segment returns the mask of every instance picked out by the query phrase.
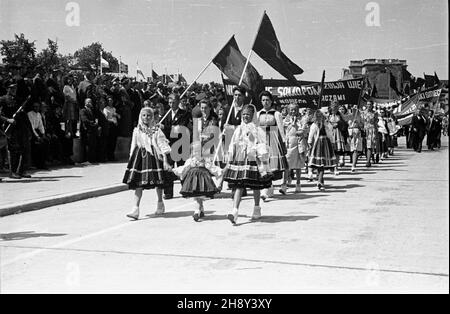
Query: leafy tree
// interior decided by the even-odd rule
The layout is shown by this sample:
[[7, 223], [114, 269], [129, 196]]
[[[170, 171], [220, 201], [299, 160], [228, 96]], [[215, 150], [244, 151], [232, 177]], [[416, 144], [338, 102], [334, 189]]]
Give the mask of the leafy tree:
[[109, 63], [109, 68], [103, 68], [103, 72], [118, 72], [119, 68], [119, 64], [117, 58], [114, 57], [111, 52], [106, 52], [103, 48], [101, 43], [97, 42], [82, 48], [78, 50], [74, 53], [74, 57], [77, 61], [77, 67], [86, 69], [91, 71], [100, 72], [100, 52], [104, 53], [103, 54], [103, 58]]
[[64, 72], [69, 72], [73, 57], [70, 54], [66, 56], [61, 55], [58, 51], [58, 46], [57, 42], [50, 39], [48, 39], [48, 47], [44, 49], [37, 55], [36, 59], [37, 63], [37, 67], [43, 70], [48, 73], [52, 72], [54, 70], [60, 70]]
[[6, 64], [6, 68], [8, 71], [14, 69], [22, 69], [26, 71], [31, 71], [35, 68], [36, 64], [36, 52], [35, 41], [31, 42], [26, 39], [23, 33], [19, 35], [15, 34], [14, 40], [0, 40], [0, 52], [4, 57], [2, 62]]

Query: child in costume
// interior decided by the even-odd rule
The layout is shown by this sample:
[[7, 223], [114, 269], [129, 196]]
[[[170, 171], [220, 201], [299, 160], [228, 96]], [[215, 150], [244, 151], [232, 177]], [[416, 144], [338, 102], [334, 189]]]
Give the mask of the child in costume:
[[233, 207], [227, 218], [235, 225], [238, 218], [238, 211], [244, 189], [249, 188], [253, 190], [254, 202], [254, 210], [252, 215], [252, 219], [257, 219], [261, 217], [260, 196], [260, 190], [268, 188], [272, 185], [272, 179], [269, 164], [269, 155], [265, 140], [266, 136], [265, 131], [256, 126], [256, 108], [252, 105], [244, 105], [242, 112], [242, 122], [235, 130], [229, 146], [229, 155], [228, 162], [224, 170], [223, 180], [228, 182], [230, 187], [234, 190]]
[[289, 170], [295, 170], [296, 178], [296, 187], [295, 192], [301, 192], [301, 187], [300, 183], [301, 177], [301, 169], [305, 167], [305, 161], [307, 158], [308, 145], [307, 144], [307, 139], [309, 131], [309, 126], [307, 123], [307, 116], [301, 117], [299, 115], [299, 109], [297, 104], [289, 104], [289, 114], [283, 121], [285, 128], [287, 151], [286, 157], [289, 165]]
[[192, 145], [192, 150], [191, 157], [186, 161], [184, 165], [173, 169], [174, 173], [179, 176], [182, 183], [180, 194], [186, 198], [193, 198], [197, 205], [197, 207], [194, 212], [193, 219], [197, 221], [205, 216], [203, 203], [206, 198], [213, 198], [215, 194], [220, 192], [220, 188], [217, 188], [213, 180], [212, 176], [220, 177], [222, 173], [222, 169], [214, 164], [211, 157], [203, 157], [202, 155], [201, 142], [194, 142]]
[[145, 107], [141, 109], [139, 116], [139, 121], [133, 132], [130, 152], [130, 156], [123, 180], [123, 183], [128, 184], [129, 189], [135, 190], [133, 211], [126, 216], [128, 217], [137, 220], [139, 216], [139, 207], [142, 195], [144, 189], [156, 189], [158, 200], [156, 214], [163, 214], [165, 210], [162, 195], [162, 189], [167, 179], [170, 166], [167, 160], [167, 155], [171, 150], [168, 140], [160, 129], [156, 125], [152, 108]]
[[309, 160], [309, 167], [317, 170], [317, 179], [318, 183], [317, 186], [319, 190], [323, 191], [325, 190], [324, 183], [324, 173], [326, 169], [335, 169], [337, 166], [337, 160], [333, 148], [334, 138], [333, 127], [327, 120], [324, 115], [320, 110], [316, 110], [310, 130], [308, 138], [308, 144], [311, 149]]

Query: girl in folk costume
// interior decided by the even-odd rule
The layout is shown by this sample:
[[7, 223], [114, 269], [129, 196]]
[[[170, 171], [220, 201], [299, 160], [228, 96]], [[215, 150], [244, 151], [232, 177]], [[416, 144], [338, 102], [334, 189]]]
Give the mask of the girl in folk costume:
[[[287, 150], [284, 141], [285, 136], [284, 133], [284, 128], [281, 113], [277, 111], [272, 107], [273, 97], [271, 93], [267, 91], [263, 91], [260, 95], [260, 100], [263, 106], [262, 110], [258, 112], [257, 120], [259, 127], [265, 130], [266, 138], [266, 142], [269, 149], [270, 163], [270, 169], [274, 176], [272, 180], [279, 180], [283, 178], [283, 182], [279, 191], [282, 194], [286, 194], [287, 186], [287, 180], [289, 176], [289, 169], [286, 157]], [[273, 185], [269, 189], [265, 189], [261, 195], [261, 197], [264, 201], [273, 195]]]
[[380, 148], [378, 152], [380, 155], [381, 160], [385, 159], [383, 158], [388, 158], [388, 148], [390, 144], [390, 139], [388, 127], [387, 122], [386, 112], [384, 108], [380, 110], [380, 115], [378, 121], [378, 147]]
[[333, 147], [334, 137], [333, 128], [319, 109], [314, 113], [313, 123], [310, 129], [308, 140], [308, 144], [311, 148], [309, 160], [309, 166], [317, 170], [318, 189], [322, 191], [324, 190], [324, 175], [325, 169], [332, 169], [337, 167], [337, 161]]
[[229, 146], [229, 155], [228, 162], [224, 170], [223, 180], [228, 182], [230, 187], [235, 190], [233, 200], [233, 209], [227, 218], [235, 225], [238, 218], [238, 211], [243, 191], [246, 187], [253, 190], [254, 202], [254, 210], [252, 215], [252, 219], [257, 219], [261, 217], [260, 196], [260, 189], [268, 188], [272, 185], [269, 163], [269, 153], [265, 142], [266, 136], [265, 132], [256, 126], [256, 108], [252, 105], [245, 105], [242, 111], [242, 120], [241, 125], [237, 127], [234, 133]]
[[288, 162], [289, 170], [295, 170], [296, 174], [296, 187], [295, 192], [301, 192], [301, 187], [300, 183], [301, 175], [301, 169], [305, 167], [305, 161], [307, 158], [306, 154], [308, 149], [307, 144], [307, 139], [309, 132], [309, 126], [307, 123], [307, 118], [306, 114], [303, 118], [299, 116], [299, 109], [297, 104], [294, 103], [289, 105], [289, 115], [284, 120], [287, 148], [287, 152], [286, 157]]
[[[347, 150], [348, 125], [339, 111], [339, 103], [336, 101], [332, 101], [330, 106], [331, 112], [328, 119], [333, 129], [332, 130], [334, 142], [334, 150], [339, 162], [339, 159], [343, 158]], [[334, 173], [336, 176], [339, 175], [338, 167], [334, 168]], [[343, 166], [342, 160], [339, 164]]]
[[174, 173], [179, 176], [182, 183], [182, 187], [180, 193], [183, 197], [188, 198], [193, 197], [197, 207], [194, 212], [193, 219], [197, 221], [205, 216], [203, 203], [206, 198], [213, 198], [216, 193], [220, 192], [220, 188], [217, 188], [211, 176], [221, 177], [222, 169], [214, 164], [211, 157], [206, 157], [202, 156], [202, 144], [198, 141], [194, 141], [192, 145], [191, 157], [187, 159], [184, 165], [173, 169]]
[[394, 148], [398, 146], [397, 139], [397, 133], [401, 127], [398, 124], [398, 122], [391, 108], [388, 108], [387, 115], [387, 123], [390, 139], [388, 149], [389, 156], [394, 154]]
[[355, 172], [356, 168], [357, 160], [359, 155], [363, 150], [363, 146], [362, 131], [364, 126], [360, 111], [356, 107], [348, 120], [348, 125], [350, 150], [352, 158], [352, 165], [351, 172]]
[[377, 128], [378, 122], [378, 117], [377, 113], [373, 109], [373, 103], [369, 101], [367, 104], [367, 108], [365, 112], [364, 111], [362, 115], [364, 126], [364, 130], [366, 137], [366, 147], [367, 151], [366, 156], [367, 158], [366, 167], [371, 167], [371, 159], [373, 159], [373, 155], [376, 154], [377, 150], [378, 134]]
[[138, 125], [134, 128], [130, 151], [130, 156], [125, 174], [122, 182], [128, 184], [129, 188], [135, 190], [133, 211], [126, 216], [128, 217], [137, 220], [139, 216], [139, 207], [142, 195], [144, 189], [156, 189], [158, 200], [156, 214], [163, 214], [165, 210], [162, 195], [162, 189], [167, 178], [168, 173], [171, 169], [166, 157], [171, 151], [168, 140], [160, 129], [156, 125], [153, 110], [147, 107], [140, 110]]
[[[219, 186], [221, 186], [221, 181], [220, 177], [223, 170], [219, 167], [214, 165], [213, 160], [213, 156], [208, 148], [204, 149], [205, 139], [204, 134], [207, 129], [206, 126], [201, 130], [205, 120], [201, 120], [205, 118], [204, 111], [205, 110], [194, 108], [193, 113], [193, 123], [194, 129], [193, 140], [190, 158], [185, 161], [184, 165], [173, 169], [174, 173], [179, 176], [182, 183], [182, 187], [180, 193], [183, 197], [188, 198], [193, 197], [197, 207], [194, 212], [193, 217], [195, 221], [199, 221], [199, 219], [204, 217], [204, 207], [203, 203], [206, 198], [213, 198], [214, 194], [220, 192], [220, 188], [217, 188], [211, 176], [219, 177]], [[203, 107], [204, 102], [199, 104]]]

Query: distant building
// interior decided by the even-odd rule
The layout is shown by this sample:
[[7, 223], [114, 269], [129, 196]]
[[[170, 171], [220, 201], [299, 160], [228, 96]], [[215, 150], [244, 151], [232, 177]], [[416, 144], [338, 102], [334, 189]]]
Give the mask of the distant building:
[[407, 66], [406, 60], [392, 59], [366, 59], [362, 60], [351, 60], [348, 69], [343, 69], [342, 78], [344, 79], [357, 78], [366, 76], [368, 79], [372, 87], [376, 86], [377, 93], [379, 98], [390, 98], [392, 99], [401, 97], [396, 94], [396, 93], [390, 86], [390, 71], [395, 78], [398, 90], [403, 91], [404, 89], [410, 82], [403, 79], [402, 70], [406, 70]]

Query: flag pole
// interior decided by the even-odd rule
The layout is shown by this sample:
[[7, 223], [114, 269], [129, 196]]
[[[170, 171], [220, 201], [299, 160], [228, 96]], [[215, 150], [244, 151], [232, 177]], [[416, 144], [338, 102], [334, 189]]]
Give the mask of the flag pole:
[[[265, 9], [262, 17], [257, 31], [253, 40], [251, 48], [248, 54], [246, 62], [238, 84], [239, 87], [242, 83], [251, 56], [253, 52], [253, 47], [258, 35], [260, 27], [261, 27], [262, 21], [266, 13]], [[228, 123], [231, 116], [231, 112], [232, 112], [235, 106], [235, 100], [233, 95], [233, 101], [227, 116], [227, 118], [224, 124], [226, 126]], [[222, 144], [222, 140], [220, 140], [216, 151], [214, 156], [213, 163], [214, 164], [217, 158], [219, 150]], [[226, 128], [224, 127], [223, 131], [221, 132], [220, 139], [222, 139], [222, 138], [225, 133]]]
[[102, 52], [100, 49], [100, 77], [102, 74]]
[[[183, 92], [180, 96], [180, 100], [183, 97], [192, 86], [209, 66], [212, 62], [213, 59], [211, 59], [206, 66], [202, 69], [194, 80]], [[164, 116], [160, 121], [159, 123], [162, 123], [168, 115], [171, 111], [172, 113], [172, 109], [170, 109]]]
[[319, 96], [318, 109], [321, 109], [321, 105], [323, 92], [324, 87], [325, 71], [324, 69], [323, 71], [322, 78], [321, 80]]
[[391, 99], [391, 73], [389, 69], [388, 70], [389, 73], [388, 78], [388, 87], [389, 95], [389, 99]]
[[360, 104], [362, 96], [364, 92], [364, 90], [367, 84], [366, 83], [366, 79], [368, 82], [368, 78], [367, 75], [363, 81], [363, 84], [360, 91], [358, 98], [357, 106], [358, 110], [360, 108]]

